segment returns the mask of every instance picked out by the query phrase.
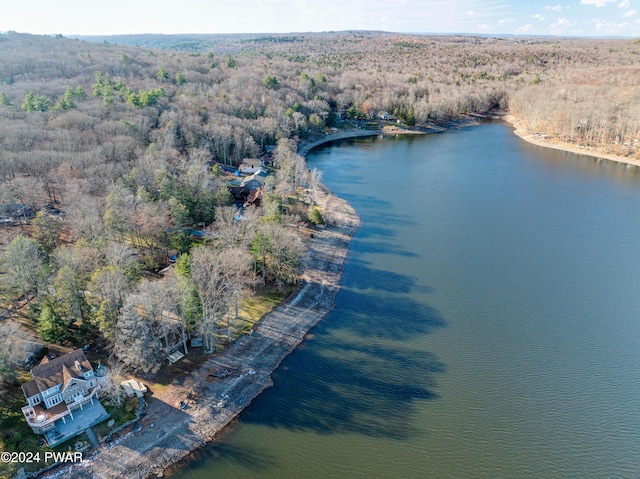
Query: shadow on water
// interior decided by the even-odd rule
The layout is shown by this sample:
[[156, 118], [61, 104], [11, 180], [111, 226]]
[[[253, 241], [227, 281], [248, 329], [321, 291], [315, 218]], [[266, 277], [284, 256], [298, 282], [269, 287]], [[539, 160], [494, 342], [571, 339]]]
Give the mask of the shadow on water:
[[398, 256], [403, 256], [407, 258], [418, 258], [419, 255], [403, 249], [398, 247], [395, 243], [385, 242], [375, 241], [377, 242], [362, 242], [362, 244], [358, 246], [359, 251], [363, 253], [376, 254], [382, 253], [383, 254], [390, 254]]
[[[236, 463], [253, 470], [261, 470], [276, 466], [278, 462], [276, 459], [264, 451], [264, 448], [252, 448], [245, 445], [241, 448], [225, 442], [214, 442], [211, 446], [197, 450], [189, 457], [188, 468], [189, 476], [197, 477], [208, 477], [210, 470], [210, 463], [215, 462], [229, 461]], [[180, 470], [182, 465], [181, 463], [176, 470]], [[199, 474], [207, 474], [204, 476]]]
[[[363, 217], [362, 211], [368, 209], [380, 212], [383, 210], [387, 210], [393, 207], [393, 204], [389, 201], [377, 197], [372, 195], [363, 195], [346, 192], [344, 193], [340, 192], [339, 196], [345, 199], [356, 208], [359, 214]], [[405, 218], [410, 218], [410, 216], [404, 214]], [[386, 217], [384, 222], [386, 223]]]
[[299, 389], [301, 384], [280, 378], [285, 373], [277, 372], [274, 376], [275, 387], [271, 395], [260, 398], [271, 404], [250, 410], [242, 417], [245, 422], [298, 431], [308, 430], [320, 434], [353, 433], [374, 437], [385, 437], [397, 440], [407, 440], [421, 433], [411, 421], [414, 400], [436, 400], [434, 375], [444, 372], [444, 365], [431, 354], [417, 351], [409, 351], [391, 355], [377, 348], [367, 349], [337, 343], [333, 347], [321, 351], [313, 347], [305, 347], [298, 351], [296, 360], [314, 366], [305, 374], [304, 389]]
[[361, 239], [374, 238], [391, 238], [397, 236], [397, 232], [393, 229], [388, 227], [373, 225], [367, 225], [366, 229], [362, 230], [362, 233], [359, 235]]
[[412, 419], [416, 401], [434, 400], [438, 398], [435, 389], [437, 376], [445, 372], [445, 365], [434, 355], [423, 350], [401, 346], [404, 340], [429, 333], [444, 326], [445, 322], [433, 308], [420, 303], [403, 294], [391, 294], [382, 301], [374, 301], [370, 295], [343, 288], [337, 297], [337, 309], [312, 330], [313, 339], [305, 343], [283, 363], [282, 368], [274, 373], [274, 387], [256, 400], [256, 405], [243, 413], [243, 422], [296, 431], [312, 431], [319, 434], [354, 433], [374, 437], [384, 437], [396, 440], [407, 440], [425, 432], [419, 430]]
[[391, 202], [374, 196], [353, 194], [347, 192], [340, 193], [340, 197], [346, 199], [357, 211], [365, 226], [363, 229], [366, 235], [380, 235], [399, 234], [393, 231], [393, 226], [411, 227], [418, 223], [413, 215], [395, 213], [395, 205]]
[[393, 214], [389, 212], [392, 208], [392, 204], [386, 201], [382, 201], [374, 197], [358, 195], [345, 195], [346, 199], [356, 207], [362, 219], [362, 225], [356, 236], [352, 240], [351, 249], [357, 249], [359, 253], [386, 254], [407, 257], [418, 257], [417, 253], [401, 248], [394, 239], [398, 237], [398, 228], [406, 228], [416, 224], [416, 220], [409, 215], [399, 214]]
[[383, 297], [374, 298], [372, 294], [366, 294], [346, 289], [339, 292], [340, 302], [339, 307], [349, 318], [348, 323], [337, 325], [338, 328], [349, 330], [364, 338], [380, 338], [397, 341], [404, 341], [420, 334], [428, 334], [446, 325], [445, 321], [439, 316], [436, 310], [427, 305], [421, 304], [403, 295], [387, 295]]
[[[362, 260], [351, 260], [348, 271], [344, 273], [341, 279], [341, 283], [343, 287], [357, 289], [371, 289], [393, 293], [410, 293], [418, 288], [414, 277], [390, 271], [375, 269], [369, 266], [369, 262]], [[426, 293], [430, 292], [429, 288], [421, 288], [420, 292]], [[366, 277], [366, 281], [362, 280]]]

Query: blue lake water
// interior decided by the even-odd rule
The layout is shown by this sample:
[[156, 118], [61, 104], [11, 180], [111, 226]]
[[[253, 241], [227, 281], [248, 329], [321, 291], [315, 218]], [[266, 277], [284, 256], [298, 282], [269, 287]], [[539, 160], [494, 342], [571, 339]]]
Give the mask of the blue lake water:
[[177, 477], [190, 478], [640, 478], [640, 171], [636, 168], [530, 145], [517, 138], [504, 123], [490, 123], [429, 136], [354, 139], [315, 149], [308, 156], [309, 165], [319, 167], [328, 186], [351, 203], [362, 218], [362, 227], [352, 241], [334, 310], [311, 333], [311, 337], [283, 362], [274, 376], [275, 385], [254, 401], [218, 442], [206, 448]]

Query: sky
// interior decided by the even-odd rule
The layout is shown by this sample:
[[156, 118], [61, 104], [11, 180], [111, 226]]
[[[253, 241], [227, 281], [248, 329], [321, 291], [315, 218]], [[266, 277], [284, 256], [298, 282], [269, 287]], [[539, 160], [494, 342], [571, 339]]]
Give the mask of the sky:
[[110, 0], [105, 3], [88, 0], [7, 0], [0, 11], [0, 32], [13, 31], [36, 34], [101, 35], [143, 33], [221, 33], [294, 32], [356, 30], [378, 30], [417, 33], [457, 33], [580, 36], [615, 36], [640, 37], [640, 0], [573, 0], [556, 3], [536, 0], [157, 0]]

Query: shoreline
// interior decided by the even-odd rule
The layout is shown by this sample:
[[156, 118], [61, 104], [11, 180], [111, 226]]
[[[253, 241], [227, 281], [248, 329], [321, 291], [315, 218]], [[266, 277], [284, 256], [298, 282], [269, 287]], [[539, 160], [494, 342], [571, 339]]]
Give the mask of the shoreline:
[[499, 117], [512, 126], [514, 134], [526, 142], [539, 146], [591, 157], [633, 166], [640, 166], [640, 160], [626, 157], [619, 155], [602, 153], [595, 150], [591, 150], [567, 143], [559, 142], [553, 142], [544, 139], [534, 134], [527, 134], [520, 125], [520, 121], [510, 114]]
[[[324, 184], [319, 188], [318, 203], [328, 215], [330, 226], [316, 230], [303, 259], [304, 271], [300, 283], [292, 295], [258, 322], [251, 335], [242, 336], [230, 347], [210, 358], [200, 367], [185, 378], [179, 378], [150, 400], [146, 414], [138, 421], [142, 427], [135, 432], [131, 426], [111, 443], [102, 445], [87, 456], [78, 465], [60, 465], [42, 473], [37, 477], [48, 478], [97, 478], [101, 479], [163, 477], [165, 470], [188, 458], [191, 453], [213, 441], [222, 430], [263, 391], [273, 385], [271, 375], [285, 358], [303, 341], [308, 331], [333, 309], [335, 296], [340, 288], [340, 280], [345, 259], [351, 239], [360, 226], [360, 219], [355, 211], [346, 201], [336, 196]], [[219, 369], [231, 370], [236, 373], [223, 378], [216, 377]], [[181, 400], [187, 403], [186, 410], [177, 406]], [[316, 144], [304, 149], [306, 155]], [[368, 131], [353, 136], [367, 136]]]
[[305, 157], [312, 149], [323, 144], [341, 140], [362, 137], [385, 135], [421, 135], [441, 132], [446, 130], [446, 128], [430, 127], [428, 129], [404, 128], [386, 125], [382, 128], [367, 130], [345, 130], [332, 133], [325, 136], [311, 143], [301, 143], [298, 148], [298, 154]]
[[329, 134], [311, 143], [301, 143], [298, 147], [297, 153], [304, 157], [314, 148], [323, 144], [344, 139], [372, 136], [377, 136], [383, 133], [383, 129], [377, 129], [375, 130], [345, 130]]

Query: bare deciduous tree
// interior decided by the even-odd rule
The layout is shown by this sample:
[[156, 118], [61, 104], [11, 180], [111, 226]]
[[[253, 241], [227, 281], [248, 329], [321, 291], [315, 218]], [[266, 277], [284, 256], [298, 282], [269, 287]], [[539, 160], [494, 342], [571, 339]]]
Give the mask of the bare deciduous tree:
[[17, 289], [21, 291], [27, 304], [30, 305], [30, 293], [37, 294], [43, 287], [45, 282], [48, 277], [48, 270], [44, 256], [37, 241], [20, 235], [10, 242], [2, 257], [2, 268], [5, 273], [6, 280]]

